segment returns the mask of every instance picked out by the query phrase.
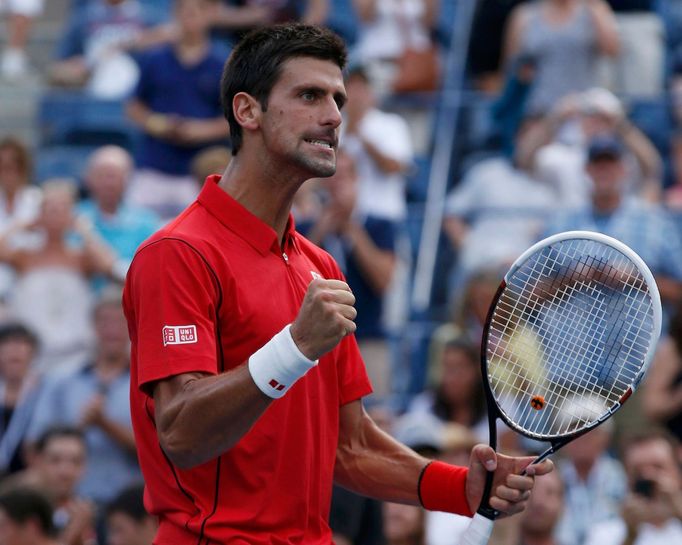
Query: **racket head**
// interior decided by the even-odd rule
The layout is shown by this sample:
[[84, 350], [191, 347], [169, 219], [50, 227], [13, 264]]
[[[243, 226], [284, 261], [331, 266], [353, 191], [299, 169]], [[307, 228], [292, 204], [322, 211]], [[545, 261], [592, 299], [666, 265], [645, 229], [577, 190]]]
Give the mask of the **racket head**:
[[596, 232], [570, 231], [551, 236], [533, 245], [512, 264], [491, 304], [482, 337], [481, 358], [488, 407], [512, 429], [532, 439], [561, 444], [596, 427], [618, 410], [640, 383], [651, 361], [661, 328], [662, 313], [659, 293], [653, 275], [644, 262], [633, 250], [618, 240]]

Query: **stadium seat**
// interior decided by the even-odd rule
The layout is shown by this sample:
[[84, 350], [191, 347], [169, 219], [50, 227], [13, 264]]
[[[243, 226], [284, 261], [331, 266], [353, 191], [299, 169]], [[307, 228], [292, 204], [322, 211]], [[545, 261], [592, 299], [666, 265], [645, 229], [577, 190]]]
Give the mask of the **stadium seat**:
[[62, 145], [42, 148], [38, 149], [35, 155], [35, 162], [34, 179], [37, 184], [41, 184], [48, 179], [53, 178], [70, 178], [74, 179], [82, 186], [84, 176], [88, 159], [95, 147], [83, 146], [68, 146]]
[[123, 102], [94, 99], [82, 93], [62, 92], [50, 92], [41, 98], [38, 110], [38, 123], [41, 146], [66, 145], [93, 146], [107, 144], [117, 144], [129, 150], [133, 149], [136, 136], [136, 131], [125, 115]]

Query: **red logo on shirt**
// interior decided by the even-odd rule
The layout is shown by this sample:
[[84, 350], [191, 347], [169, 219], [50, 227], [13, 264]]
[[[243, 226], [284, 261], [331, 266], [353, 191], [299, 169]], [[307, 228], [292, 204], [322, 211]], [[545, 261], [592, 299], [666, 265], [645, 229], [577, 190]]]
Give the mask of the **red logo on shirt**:
[[185, 325], [181, 326], [163, 326], [163, 340], [164, 346], [171, 345], [186, 344], [197, 343], [198, 339], [197, 334], [197, 330], [195, 325]]
[[278, 391], [282, 391], [285, 387], [285, 385], [280, 383], [274, 379], [271, 379], [271, 380], [268, 384], [274, 389]]

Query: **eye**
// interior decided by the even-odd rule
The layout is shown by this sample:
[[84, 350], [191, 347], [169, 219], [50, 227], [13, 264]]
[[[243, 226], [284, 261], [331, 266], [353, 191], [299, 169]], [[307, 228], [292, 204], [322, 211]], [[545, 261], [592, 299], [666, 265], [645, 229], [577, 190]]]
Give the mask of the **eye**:
[[305, 101], [311, 102], [315, 100], [317, 98], [317, 94], [313, 91], [305, 91], [301, 93], [301, 98]]

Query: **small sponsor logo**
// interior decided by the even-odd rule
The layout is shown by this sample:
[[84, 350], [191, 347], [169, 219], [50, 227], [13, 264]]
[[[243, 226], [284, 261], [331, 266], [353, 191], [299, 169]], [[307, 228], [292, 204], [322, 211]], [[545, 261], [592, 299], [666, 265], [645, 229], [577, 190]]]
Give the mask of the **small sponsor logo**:
[[285, 386], [285, 385], [280, 383], [274, 379], [271, 379], [268, 384], [276, 391], [280, 391], [284, 390]]
[[318, 272], [314, 271], [310, 270], [313, 279], [323, 279], [323, 278]]
[[164, 346], [171, 345], [198, 343], [197, 330], [196, 325], [184, 325], [180, 326], [163, 326], [163, 340]]

